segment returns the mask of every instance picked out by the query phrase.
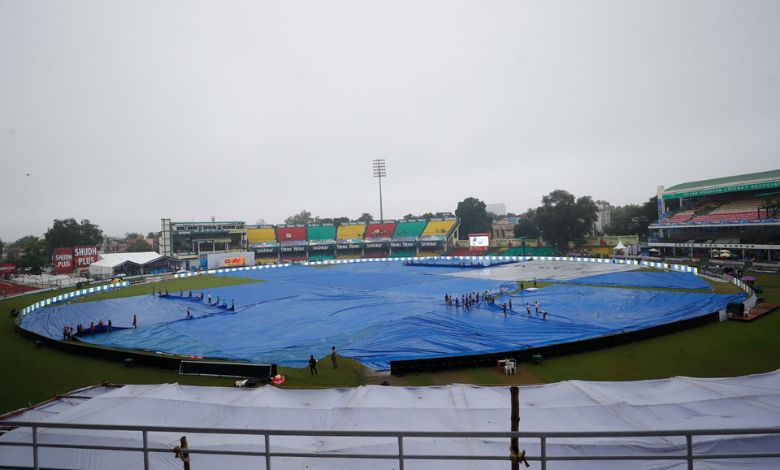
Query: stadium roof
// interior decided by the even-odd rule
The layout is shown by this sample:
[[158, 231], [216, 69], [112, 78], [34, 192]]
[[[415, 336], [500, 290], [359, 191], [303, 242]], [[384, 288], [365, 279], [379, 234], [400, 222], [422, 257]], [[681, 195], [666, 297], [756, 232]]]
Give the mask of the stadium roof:
[[768, 171], [690, 182], [679, 184], [666, 189], [662, 195], [663, 199], [674, 199], [686, 197], [693, 197], [732, 192], [776, 188], [780, 187], [780, 169]]
[[92, 264], [93, 266], [110, 267], [117, 267], [129, 261], [140, 265], [144, 265], [154, 261], [162, 257], [159, 253], [151, 251], [149, 252], [134, 252], [120, 253], [100, 254], [100, 259], [96, 262]]

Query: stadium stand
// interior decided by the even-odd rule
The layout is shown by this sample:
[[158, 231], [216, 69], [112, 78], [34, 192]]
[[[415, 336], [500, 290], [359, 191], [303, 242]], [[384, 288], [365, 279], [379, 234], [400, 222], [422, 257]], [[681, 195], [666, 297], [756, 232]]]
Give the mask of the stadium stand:
[[307, 239], [311, 241], [312, 240], [336, 240], [336, 227], [331, 225], [307, 225]]
[[391, 223], [370, 223], [367, 227], [365, 231], [365, 239], [375, 239], [390, 238], [392, 237], [397, 225], [394, 221]]
[[306, 227], [301, 226], [299, 227], [277, 226], [277, 240], [281, 243], [289, 242], [294, 241], [303, 241], [307, 240], [307, 236]]
[[759, 221], [765, 219], [771, 219], [770, 214], [760, 212], [759, 209], [762, 205], [762, 201], [758, 199], [743, 199], [728, 201], [720, 205], [710, 212], [702, 215], [697, 215], [690, 220], [691, 223], [716, 223], [729, 222], [752, 221]]
[[685, 256], [693, 258], [710, 258], [715, 252], [720, 259], [724, 257], [753, 262], [776, 262], [780, 257], [780, 205], [780, 169], [762, 172], [684, 183], [665, 189], [661, 186], [658, 191], [659, 205], [659, 221], [650, 225], [649, 246], [663, 256]]
[[425, 228], [427, 223], [425, 220], [415, 220], [411, 221], [399, 221], [393, 234], [393, 238], [419, 237]]
[[428, 221], [428, 223], [420, 236], [435, 236], [433, 235], [447, 236], [454, 227], [455, 225], [455, 220], [443, 220], [439, 221], [435, 220]]
[[664, 219], [663, 223], [669, 225], [674, 224], [685, 223], [689, 221], [694, 215], [694, 210], [683, 210], [671, 216], [666, 219]]
[[247, 241], [249, 245], [260, 243], [277, 243], [275, 228], [271, 227], [265, 228], [247, 228]]
[[366, 230], [366, 224], [350, 224], [348, 225], [340, 225], [338, 228], [336, 238], [340, 240], [362, 239]]

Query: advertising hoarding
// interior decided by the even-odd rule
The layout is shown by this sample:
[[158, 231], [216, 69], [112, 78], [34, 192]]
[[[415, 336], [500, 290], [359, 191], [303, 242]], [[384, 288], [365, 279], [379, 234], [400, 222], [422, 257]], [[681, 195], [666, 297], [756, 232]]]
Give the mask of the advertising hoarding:
[[11, 263], [1, 263], [0, 266], [0, 276], [14, 274], [18, 273], [17, 272], [17, 268], [15, 264]]
[[98, 261], [98, 246], [77, 246], [73, 248], [74, 266], [76, 269], [86, 267]]
[[54, 259], [54, 271], [59, 274], [72, 272], [74, 268], [74, 255], [73, 248], [69, 247], [65, 248], [55, 248], [53, 253]]
[[488, 235], [484, 234], [469, 234], [469, 246], [479, 248], [486, 248], [490, 246], [490, 240]]
[[232, 252], [208, 254], [206, 257], [206, 267], [210, 269], [231, 268], [235, 267], [252, 266], [255, 264], [255, 252]]

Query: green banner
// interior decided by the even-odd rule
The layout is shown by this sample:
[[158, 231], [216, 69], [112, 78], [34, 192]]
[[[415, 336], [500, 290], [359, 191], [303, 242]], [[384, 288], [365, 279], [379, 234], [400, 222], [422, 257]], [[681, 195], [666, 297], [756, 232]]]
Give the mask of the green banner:
[[717, 194], [732, 192], [747, 191], [763, 189], [768, 189], [780, 187], [780, 181], [774, 181], [770, 182], [740, 185], [727, 186], [715, 188], [665, 194], [662, 196], [664, 200], [682, 198], [703, 196]]

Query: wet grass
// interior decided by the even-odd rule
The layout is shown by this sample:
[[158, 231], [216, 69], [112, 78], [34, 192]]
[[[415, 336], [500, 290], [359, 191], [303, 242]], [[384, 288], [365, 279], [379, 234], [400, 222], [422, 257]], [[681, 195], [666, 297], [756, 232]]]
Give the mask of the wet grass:
[[[345, 387], [386, 382], [393, 385], [420, 386], [462, 383], [489, 385], [524, 384], [576, 379], [591, 380], [635, 380], [666, 377], [677, 375], [702, 376], [731, 376], [770, 371], [780, 368], [780, 342], [776, 340], [780, 329], [780, 312], [775, 312], [749, 323], [730, 321], [713, 324], [613, 348], [544, 360], [539, 366], [521, 362], [517, 375], [506, 376], [494, 367], [486, 367], [430, 373], [418, 373], [397, 377], [373, 373], [354, 361], [340, 357], [338, 370], [332, 368], [328, 357], [321, 359], [316, 376], [311, 375], [308, 369], [279, 368], [288, 377], [283, 387], [308, 388]], [[145, 384], [178, 382], [183, 384], [233, 386], [234, 379], [177, 375], [176, 371], [138, 365], [130, 368], [119, 362], [102, 359], [97, 348], [94, 355], [76, 354], [38, 346], [17, 332], [8, 313], [12, 308], [20, 309], [34, 302], [66, 291], [62, 290], [0, 300], [0, 311], [4, 316], [0, 324], [0, 369], [4, 372], [0, 387], [0, 412], [10, 411], [79, 388], [104, 382]], [[199, 276], [130, 287], [91, 296], [83, 301], [151, 294], [152, 290], [167, 289], [171, 292], [197, 290], [256, 282], [252, 279], [224, 276]], [[757, 274], [758, 283], [764, 288], [764, 296], [768, 302], [780, 304], [780, 275]], [[732, 285], [712, 282], [717, 293], [734, 293]], [[537, 287], [548, 285], [538, 282]]]

